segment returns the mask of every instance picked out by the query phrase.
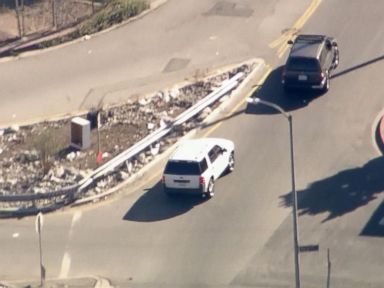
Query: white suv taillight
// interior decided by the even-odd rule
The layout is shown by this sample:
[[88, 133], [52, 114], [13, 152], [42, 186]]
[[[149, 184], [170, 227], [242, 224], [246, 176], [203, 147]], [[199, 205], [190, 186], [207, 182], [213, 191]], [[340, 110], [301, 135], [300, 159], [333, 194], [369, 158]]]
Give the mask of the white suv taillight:
[[205, 185], [205, 178], [202, 176], [200, 176], [199, 179], [199, 184], [201, 185]]
[[162, 175], [161, 180], [161, 181], [164, 185], [165, 181], [165, 177], [166, 176]]

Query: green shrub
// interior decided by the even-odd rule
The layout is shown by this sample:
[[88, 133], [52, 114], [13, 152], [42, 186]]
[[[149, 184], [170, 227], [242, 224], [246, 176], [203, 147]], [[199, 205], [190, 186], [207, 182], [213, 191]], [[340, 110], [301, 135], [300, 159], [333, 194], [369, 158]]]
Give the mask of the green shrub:
[[97, 12], [90, 18], [80, 25], [76, 30], [68, 35], [55, 39], [46, 41], [40, 44], [42, 48], [51, 46], [55, 45], [74, 39], [101, 31], [116, 24], [135, 16], [139, 14], [150, 7], [148, 0], [112, 0], [101, 10]]
[[103, 9], [97, 13], [87, 21], [80, 26], [78, 30], [81, 36], [94, 33], [105, 29], [115, 24], [120, 23], [125, 20], [135, 16], [145, 10], [149, 8], [149, 4], [147, 0], [113, 0]]

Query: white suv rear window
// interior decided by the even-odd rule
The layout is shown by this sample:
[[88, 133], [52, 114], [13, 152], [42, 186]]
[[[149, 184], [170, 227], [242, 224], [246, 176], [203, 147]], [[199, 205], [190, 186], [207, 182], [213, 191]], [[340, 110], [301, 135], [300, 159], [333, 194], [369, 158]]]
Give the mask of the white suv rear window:
[[169, 161], [166, 166], [165, 170], [165, 174], [184, 175], [200, 175], [200, 169], [199, 164], [198, 162], [186, 161]]

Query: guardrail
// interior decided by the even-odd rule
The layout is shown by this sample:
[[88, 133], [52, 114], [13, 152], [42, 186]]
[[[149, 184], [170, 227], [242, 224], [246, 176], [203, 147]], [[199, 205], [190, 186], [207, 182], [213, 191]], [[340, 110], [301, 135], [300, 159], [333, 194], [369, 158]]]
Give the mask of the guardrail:
[[[65, 188], [57, 191], [33, 194], [11, 195], [0, 195], [0, 202], [23, 202], [49, 199], [58, 197], [67, 198], [65, 202], [68, 203], [76, 198], [88, 187], [97, 180], [107, 175], [115, 170], [120, 166], [139, 154], [144, 150], [160, 140], [174, 129], [192, 118], [200, 112], [223, 96], [231, 91], [238, 86], [241, 79], [246, 73], [240, 72], [229, 79], [224, 81], [221, 86], [191, 107], [182, 113], [169, 124], [156, 130], [132, 146], [101, 166], [96, 169], [77, 184]], [[44, 207], [36, 209], [29, 209], [35, 213], [45, 209]], [[19, 210], [17, 209], [6, 209], [3, 211], [14, 210]], [[62, 198], [60, 202], [63, 202]]]
[[134, 145], [106, 163], [93, 171], [93, 173], [83, 180], [80, 184], [80, 190], [82, 190], [89, 186], [93, 181], [110, 172], [150, 146], [166, 135], [176, 127], [187, 121], [203, 110], [224, 95], [236, 87], [239, 83], [239, 79], [244, 76], [244, 73], [240, 72], [226, 81], [216, 90], [211, 93], [191, 107], [182, 113], [170, 124], [168, 126], [162, 127], [150, 134], [146, 137], [138, 142]]
[[73, 185], [72, 185], [56, 191], [45, 193], [24, 194], [16, 195], [0, 195], [0, 202], [15, 202], [32, 201], [48, 199], [57, 197], [66, 196], [75, 193], [78, 189], [80, 185], [79, 184], [75, 184]]

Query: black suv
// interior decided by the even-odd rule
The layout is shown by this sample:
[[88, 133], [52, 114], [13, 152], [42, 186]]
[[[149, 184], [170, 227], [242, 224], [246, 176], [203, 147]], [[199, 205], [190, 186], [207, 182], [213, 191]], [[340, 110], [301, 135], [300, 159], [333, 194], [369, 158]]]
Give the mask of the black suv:
[[318, 89], [324, 92], [328, 91], [330, 84], [330, 76], [333, 70], [338, 66], [339, 60], [339, 56], [338, 45], [334, 39], [323, 35], [298, 35], [294, 41], [288, 41], [288, 44], [292, 45], [291, 50], [282, 74], [282, 81], [285, 91], [289, 92], [294, 89]]

